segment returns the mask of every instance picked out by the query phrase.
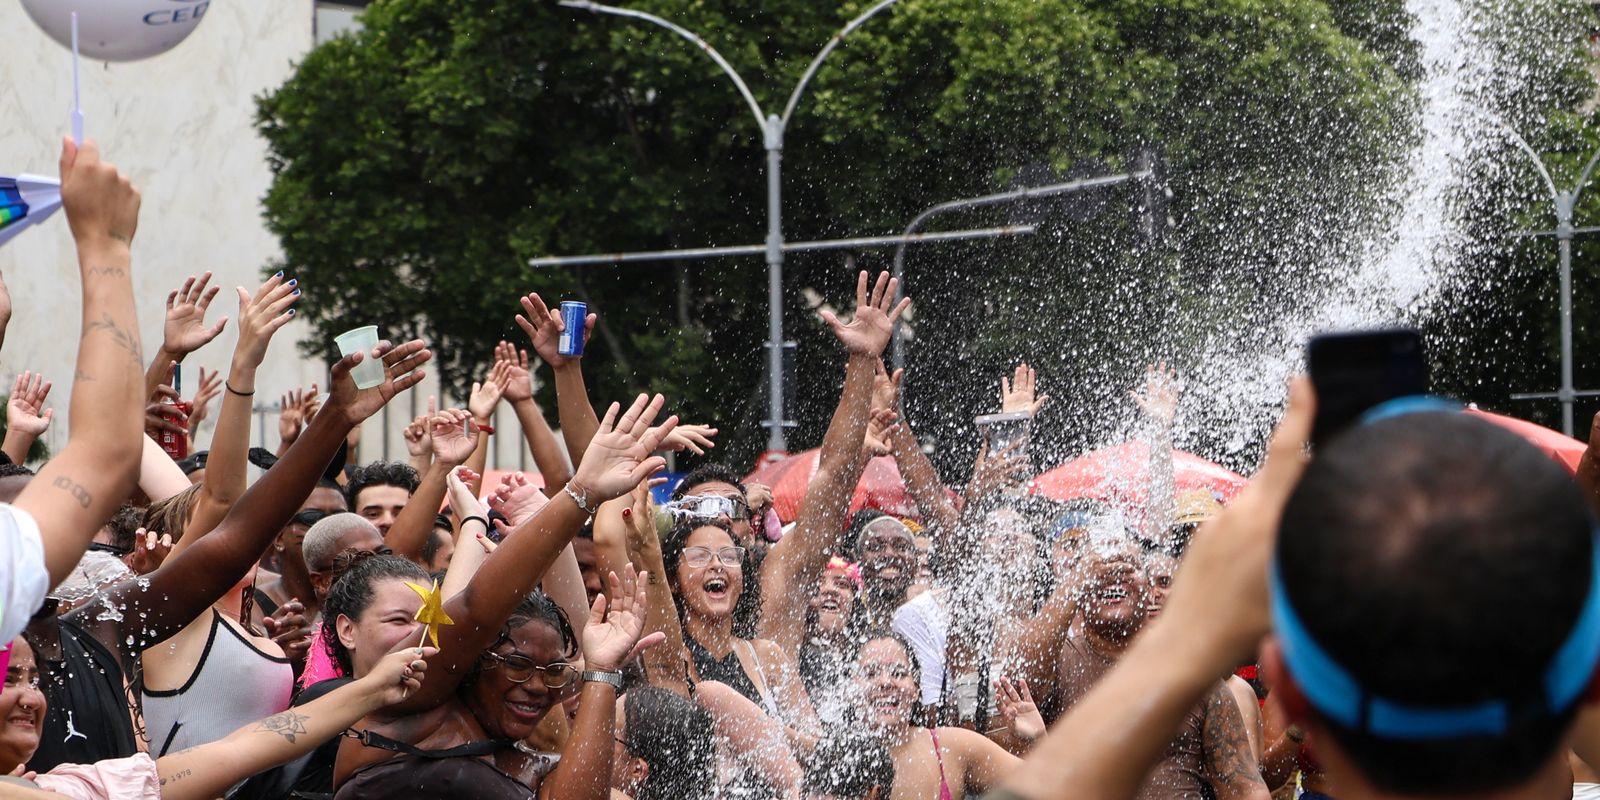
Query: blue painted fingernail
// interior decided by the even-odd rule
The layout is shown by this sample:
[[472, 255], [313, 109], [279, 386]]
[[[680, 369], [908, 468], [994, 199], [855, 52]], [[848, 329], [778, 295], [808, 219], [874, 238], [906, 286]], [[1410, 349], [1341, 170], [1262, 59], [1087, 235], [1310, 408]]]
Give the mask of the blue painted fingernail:
[[297, 285], [297, 279], [291, 279], [288, 281], [288, 285], [292, 286]]
[[294, 290], [292, 294], [296, 296], [300, 295], [301, 291], [297, 289], [295, 290]]
[[275, 277], [282, 277], [284, 273], [281, 270], [276, 273]]
[[295, 315], [295, 309], [290, 308], [288, 314], [291, 316]]

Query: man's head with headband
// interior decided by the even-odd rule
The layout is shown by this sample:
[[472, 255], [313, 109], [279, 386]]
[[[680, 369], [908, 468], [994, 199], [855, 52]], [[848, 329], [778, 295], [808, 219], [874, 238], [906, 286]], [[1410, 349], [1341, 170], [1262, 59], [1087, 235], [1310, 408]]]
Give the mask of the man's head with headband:
[[913, 534], [907, 526], [896, 518], [875, 510], [863, 510], [855, 515], [852, 522], [854, 553], [859, 562], [861, 576], [869, 598], [900, 602], [916, 577], [917, 559]]
[[1596, 660], [1600, 653], [1600, 556], [1595, 547], [1595, 520], [1584, 498], [1566, 472], [1520, 437], [1460, 412], [1432, 412], [1390, 417], [1352, 428], [1319, 448], [1284, 510], [1272, 571], [1273, 640], [1265, 655], [1277, 693], [1291, 715], [1318, 734], [1318, 753], [1326, 764], [1348, 764], [1377, 791], [1399, 795], [1459, 796], [1516, 787], [1565, 765], [1561, 743], [1579, 704], [1592, 695]]

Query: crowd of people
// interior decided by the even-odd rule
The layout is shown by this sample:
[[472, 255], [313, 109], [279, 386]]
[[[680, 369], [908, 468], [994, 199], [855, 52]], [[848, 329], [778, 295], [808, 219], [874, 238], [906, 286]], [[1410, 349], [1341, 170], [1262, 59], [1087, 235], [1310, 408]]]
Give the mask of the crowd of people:
[[[218, 289], [202, 274], [167, 296], [162, 342], [148, 360], [135, 315], [131, 255], [140, 195], [93, 144], [65, 142], [61, 162], [63, 206], [79, 253], [83, 320], [65, 447], [31, 470], [26, 454], [52, 421], [46, 377], [65, 365], [29, 364], [10, 394], [0, 471], [0, 662], [0, 798], [431, 798], [901, 800], [1104, 798], [1598, 797], [1600, 663], [1600, 463], [1586, 454], [1574, 476], [1523, 440], [1478, 418], [1441, 409], [1375, 414], [1309, 451], [1315, 396], [1297, 379], [1261, 470], [1233, 499], [1176, 487], [1170, 458], [1179, 384], [1164, 366], [1152, 367], [1135, 396], [1150, 459], [1138, 501], [1047, 501], [1029, 493], [1025, 442], [983, 447], [965, 486], [949, 492], [899, 403], [903, 372], [885, 370], [881, 355], [909, 302], [889, 275], [859, 274], [850, 318], [820, 312], [843, 350], [843, 386], [795, 520], [779, 519], [771, 490], [712, 458], [654, 502], [666, 451], [712, 452], [718, 430], [665, 416], [661, 395], [592, 406], [579, 357], [562, 355], [563, 320], [535, 293], [518, 299], [526, 348], [504, 341], [464, 408], [432, 408], [404, 428], [409, 461], [359, 463], [352, 432], [418, 381], [433, 354], [423, 342], [385, 343], [333, 363], [326, 387], [284, 392], [276, 453], [248, 447], [256, 372], [305, 288], [281, 272], [238, 296], [237, 342], [226, 374], [205, 375], [189, 416], [172, 403], [171, 370], [223, 330], [205, 317]], [[893, 458], [918, 511], [906, 517], [851, 506], [865, 464], [884, 455]], [[490, 437], [521, 434], [539, 473], [483, 482]], [[1001, 381], [999, 412], [1030, 417], [1045, 401], [1035, 371], [1022, 364]], [[219, 397], [208, 451], [175, 461], [159, 441], [188, 436]], [[533, 371], [549, 369], [557, 399], [552, 420], [533, 397]], [[351, 370], [376, 359], [382, 382], [358, 389]], [[498, 404], [510, 404], [521, 431], [493, 429]]]

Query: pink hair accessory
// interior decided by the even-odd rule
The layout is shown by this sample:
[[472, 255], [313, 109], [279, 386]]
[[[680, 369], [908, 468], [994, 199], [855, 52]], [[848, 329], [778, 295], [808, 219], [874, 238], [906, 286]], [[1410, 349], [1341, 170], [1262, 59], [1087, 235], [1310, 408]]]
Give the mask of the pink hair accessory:
[[825, 569], [841, 571], [854, 582], [859, 590], [863, 584], [859, 563], [849, 561], [839, 556], [832, 556]]

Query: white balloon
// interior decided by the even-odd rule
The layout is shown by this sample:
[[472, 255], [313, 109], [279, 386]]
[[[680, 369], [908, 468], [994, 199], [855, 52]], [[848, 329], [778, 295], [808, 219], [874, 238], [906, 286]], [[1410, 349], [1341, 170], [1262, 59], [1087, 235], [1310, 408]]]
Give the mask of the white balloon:
[[34, 22], [56, 41], [66, 47], [71, 47], [71, 12], [78, 12], [80, 53], [85, 58], [108, 61], [131, 61], [158, 55], [178, 45], [196, 28], [210, 5], [211, 0], [22, 0], [22, 5]]

